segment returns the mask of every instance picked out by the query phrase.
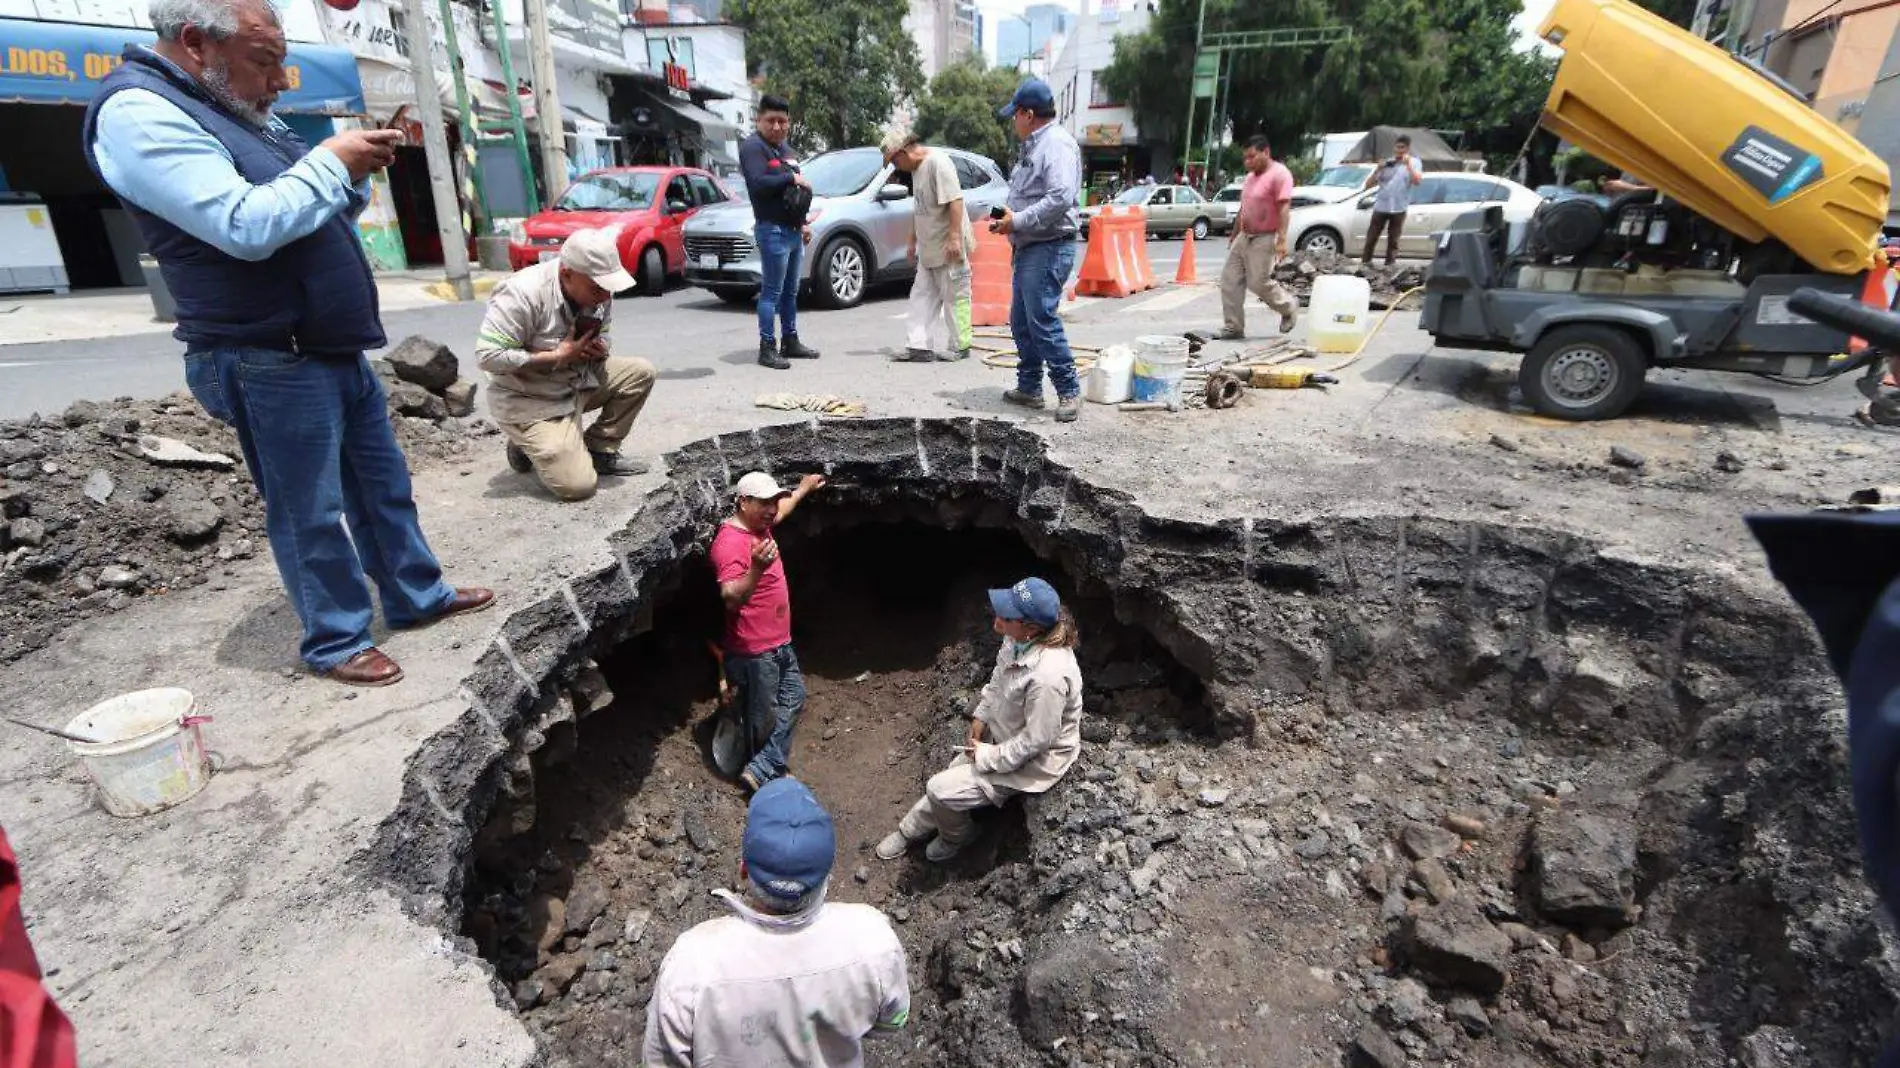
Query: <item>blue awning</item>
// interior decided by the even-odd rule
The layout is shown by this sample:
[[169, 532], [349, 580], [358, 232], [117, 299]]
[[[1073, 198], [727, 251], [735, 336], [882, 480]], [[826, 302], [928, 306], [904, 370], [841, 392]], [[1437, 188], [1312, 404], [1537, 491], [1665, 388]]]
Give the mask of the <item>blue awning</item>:
[[[155, 36], [150, 30], [0, 18], [0, 103], [88, 104], [104, 78], [120, 63], [126, 45], [153, 43]], [[345, 49], [323, 45], [291, 44], [285, 66], [293, 85], [275, 104], [275, 111], [348, 116], [365, 112], [355, 57]]]

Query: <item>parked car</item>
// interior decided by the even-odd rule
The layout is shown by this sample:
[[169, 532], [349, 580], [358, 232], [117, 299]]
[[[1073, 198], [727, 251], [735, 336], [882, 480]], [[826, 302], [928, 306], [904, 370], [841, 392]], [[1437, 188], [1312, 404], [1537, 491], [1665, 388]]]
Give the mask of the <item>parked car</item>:
[[1227, 234], [1232, 232], [1238, 215], [1243, 182], [1237, 181], [1229, 184], [1217, 191], [1213, 199], [1222, 209], [1212, 220], [1215, 232], [1219, 234]]
[[[1508, 179], [1458, 173], [1426, 173], [1414, 191], [1399, 244], [1400, 255], [1410, 258], [1429, 258], [1434, 254], [1437, 234], [1462, 215], [1493, 203], [1503, 205], [1505, 222], [1527, 222], [1543, 199], [1534, 191]], [[1376, 193], [1368, 191], [1356, 199], [1349, 198], [1336, 203], [1296, 207], [1291, 211], [1287, 236], [1290, 247], [1300, 251], [1357, 254], [1363, 247]]]
[[[912, 278], [916, 265], [905, 256], [912, 230], [913, 204], [907, 176], [895, 171], [875, 148], [854, 148], [820, 154], [802, 165], [814, 195], [809, 221], [812, 233], [802, 268], [802, 281], [819, 305], [845, 309], [861, 302], [871, 284]], [[761, 287], [762, 269], [753, 236], [754, 217], [749, 202], [734, 202], [701, 212], [685, 229], [686, 280], [732, 303], [750, 302]], [[1008, 186], [998, 167], [988, 158], [954, 149], [931, 147], [951, 158], [964, 194], [966, 210], [975, 221], [1006, 200]]]
[[[1143, 207], [1146, 213], [1146, 232], [1152, 236], [1178, 235], [1191, 231], [1197, 239], [1208, 237], [1214, 226], [1214, 219], [1225, 215], [1225, 208], [1208, 200], [1187, 185], [1159, 184], [1129, 187], [1110, 201], [1118, 210], [1133, 206]], [[1082, 209], [1080, 223], [1082, 236], [1086, 238], [1091, 220], [1100, 210], [1100, 205]]]
[[1318, 174], [1312, 184], [1295, 186], [1292, 191], [1291, 208], [1298, 208], [1316, 204], [1329, 204], [1348, 199], [1361, 189], [1373, 169], [1372, 164], [1341, 164], [1326, 168]]
[[623, 265], [636, 277], [636, 291], [649, 296], [662, 293], [667, 276], [681, 274], [686, 261], [682, 230], [686, 222], [704, 208], [729, 202], [731, 196], [710, 173], [699, 169], [651, 166], [600, 169], [583, 174], [570, 185], [553, 206], [515, 225], [510, 233], [508, 251], [511, 269], [519, 270], [540, 261], [557, 257], [566, 238], [576, 230], [620, 226], [619, 246]]

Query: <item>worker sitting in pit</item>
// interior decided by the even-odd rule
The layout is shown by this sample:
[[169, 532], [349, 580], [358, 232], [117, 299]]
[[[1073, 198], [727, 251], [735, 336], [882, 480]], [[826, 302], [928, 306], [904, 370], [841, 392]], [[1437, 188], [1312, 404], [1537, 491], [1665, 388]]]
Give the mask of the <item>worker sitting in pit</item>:
[[883, 860], [897, 860], [915, 843], [930, 839], [925, 856], [932, 862], [949, 861], [975, 834], [970, 811], [1001, 804], [1014, 795], [1043, 793], [1058, 783], [1076, 760], [1081, 748], [1082, 682], [1075, 652], [1079, 634], [1072, 618], [1049, 583], [1030, 577], [1007, 589], [989, 591], [995, 630], [1004, 639], [991, 677], [974, 712], [967, 737], [950, 766], [928, 779], [925, 793], [904, 816], [897, 829], [877, 844], [876, 855]]

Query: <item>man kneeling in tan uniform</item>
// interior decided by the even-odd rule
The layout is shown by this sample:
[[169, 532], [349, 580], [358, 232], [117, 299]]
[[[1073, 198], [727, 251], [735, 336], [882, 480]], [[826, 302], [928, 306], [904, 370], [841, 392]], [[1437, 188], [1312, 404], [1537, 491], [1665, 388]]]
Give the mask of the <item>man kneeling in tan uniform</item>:
[[[477, 360], [490, 377], [489, 411], [508, 440], [507, 459], [513, 469], [524, 474], [532, 470], [555, 496], [572, 502], [593, 496], [600, 475], [625, 476], [646, 473], [649, 465], [620, 455], [620, 447], [651, 392], [656, 369], [645, 359], [610, 355], [609, 332], [613, 293], [633, 287], [633, 279], [621, 263], [615, 230], [580, 230], [568, 237], [559, 257], [518, 272], [499, 285], [491, 297], [477, 343]], [[582, 416], [598, 409], [600, 417], [583, 431]]]

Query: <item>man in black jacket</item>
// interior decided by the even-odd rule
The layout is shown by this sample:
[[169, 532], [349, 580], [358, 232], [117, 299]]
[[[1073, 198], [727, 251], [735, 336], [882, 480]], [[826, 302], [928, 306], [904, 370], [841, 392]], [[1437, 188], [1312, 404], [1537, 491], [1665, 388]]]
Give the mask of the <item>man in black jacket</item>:
[[[789, 104], [785, 99], [767, 94], [760, 101], [756, 132], [745, 140], [740, 150], [740, 162], [755, 218], [754, 235], [761, 259], [762, 285], [757, 307], [760, 330], [759, 364], [774, 369], [790, 369], [789, 359], [815, 359], [821, 354], [799, 342], [796, 317], [804, 244], [810, 237], [805, 225], [811, 187], [785, 144], [790, 129]], [[775, 338], [775, 325], [783, 328], [783, 348]]]

